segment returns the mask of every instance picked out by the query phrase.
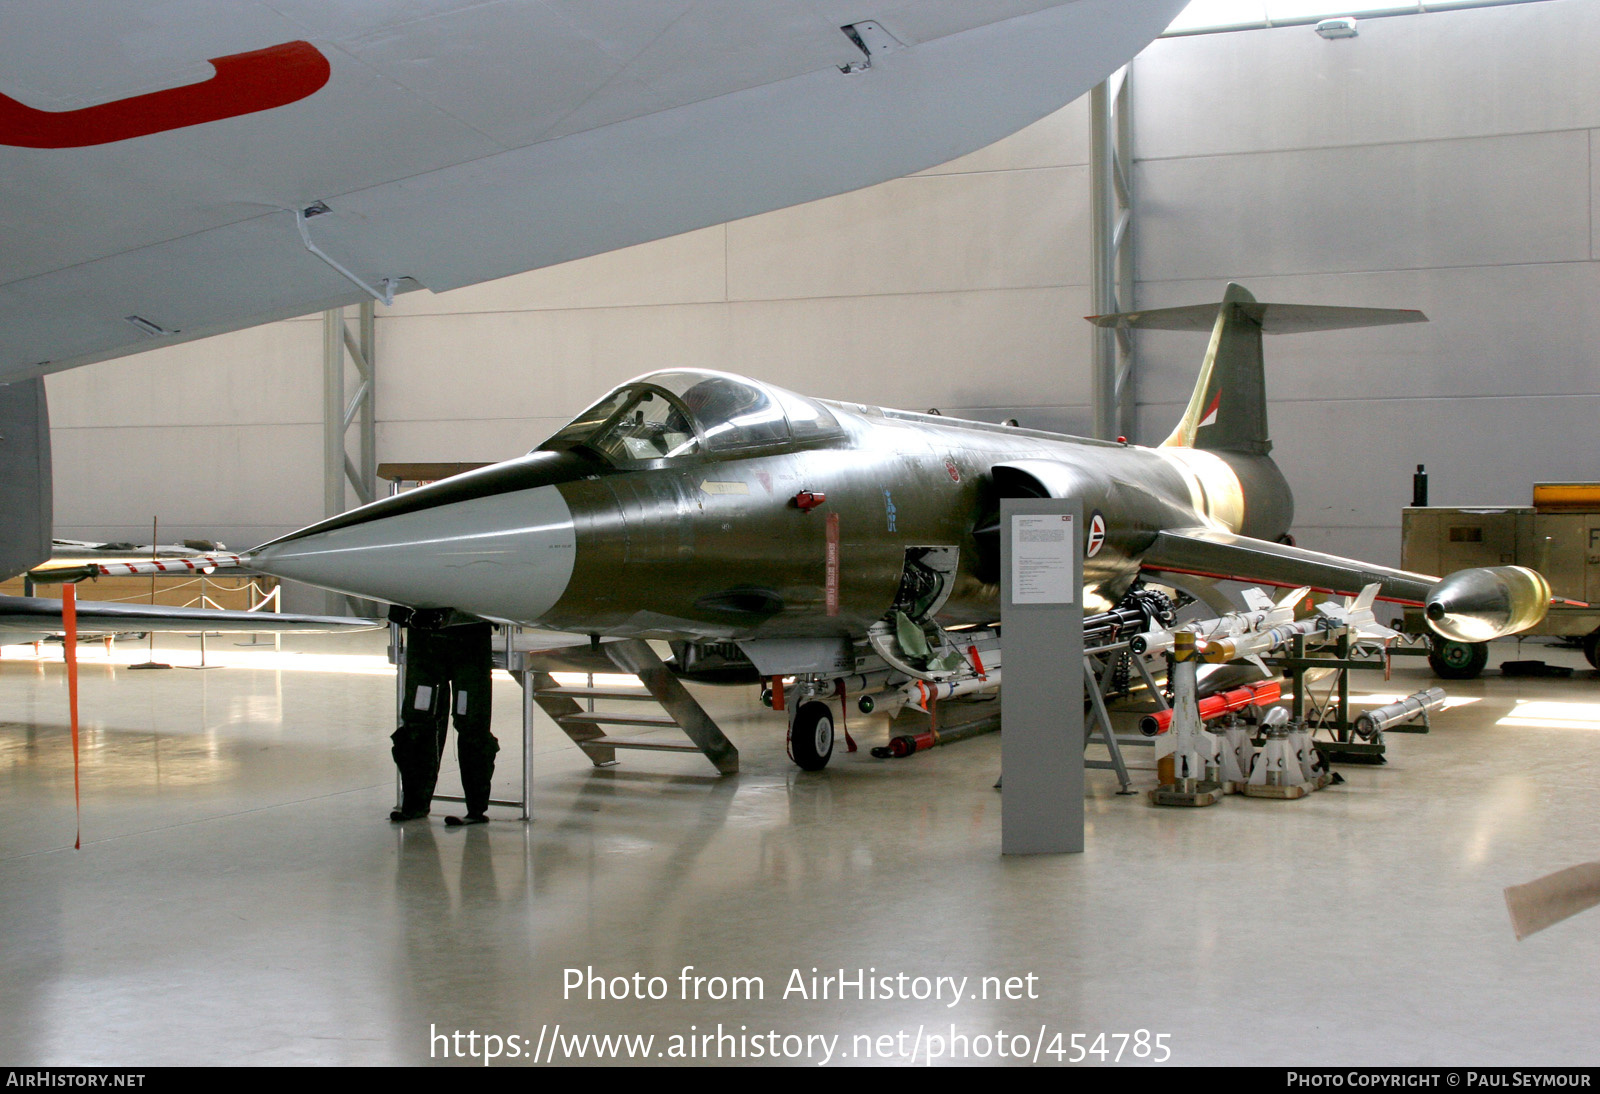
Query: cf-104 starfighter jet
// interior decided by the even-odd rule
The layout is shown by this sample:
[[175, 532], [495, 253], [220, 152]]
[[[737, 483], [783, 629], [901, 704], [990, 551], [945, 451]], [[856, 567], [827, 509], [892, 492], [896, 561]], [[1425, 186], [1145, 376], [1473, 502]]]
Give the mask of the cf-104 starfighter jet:
[[[1222, 303], [1093, 318], [1099, 324], [1212, 332], [1193, 398], [1168, 439], [1153, 448], [808, 397], [736, 375], [689, 370], [649, 373], [614, 390], [529, 454], [349, 511], [259, 547], [246, 560], [253, 569], [365, 598], [552, 630], [737, 648], [764, 677], [798, 675], [807, 696], [831, 694], [830, 682], [856, 672], [868, 647], [905, 672], [936, 673], [944, 628], [992, 623], [998, 616], [998, 511], [1005, 497], [1076, 497], [1084, 505], [1084, 612], [1105, 613], [1139, 592], [1141, 582], [1225, 579], [1351, 595], [1374, 583], [1384, 600], [1421, 607], [1435, 632], [1457, 642], [1480, 642], [1526, 629], [1542, 618], [1552, 594], [1543, 576], [1518, 566], [1462, 571], [1443, 580], [1295, 547], [1287, 537], [1293, 511], [1290, 489], [1269, 454], [1261, 335], [1425, 320], [1419, 312], [1257, 303], [1245, 289], [1230, 284]], [[818, 701], [805, 716], [791, 714], [791, 754], [806, 767], [825, 764], [833, 732]]]

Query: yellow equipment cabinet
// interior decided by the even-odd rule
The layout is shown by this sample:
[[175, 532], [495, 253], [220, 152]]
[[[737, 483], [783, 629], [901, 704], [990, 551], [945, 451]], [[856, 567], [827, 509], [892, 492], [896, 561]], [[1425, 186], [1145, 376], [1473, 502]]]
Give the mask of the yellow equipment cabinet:
[[[1539, 483], [1534, 486], [1533, 505], [1525, 507], [1477, 508], [1409, 507], [1403, 510], [1402, 567], [1442, 576], [1463, 568], [1514, 564], [1532, 568], [1547, 576], [1555, 596], [1595, 606], [1579, 607], [1555, 603], [1543, 623], [1526, 633], [1580, 639], [1590, 664], [1600, 669], [1600, 483]], [[1423, 633], [1419, 613], [1407, 613], [1406, 629]]]

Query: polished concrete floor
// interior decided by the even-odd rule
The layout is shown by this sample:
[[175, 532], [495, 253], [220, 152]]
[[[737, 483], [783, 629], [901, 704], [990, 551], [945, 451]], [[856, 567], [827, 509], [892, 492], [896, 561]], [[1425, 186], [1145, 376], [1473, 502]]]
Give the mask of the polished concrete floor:
[[[1525, 645], [1522, 655], [1582, 667], [1570, 680], [1484, 679], [1449, 687], [1465, 703], [1438, 717], [1431, 736], [1392, 736], [1387, 767], [1342, 769], [1347, 781], [1296, 803], [1232, 799], [1208, 810], [1163, 810], [1117, 794], [1110, 774], [1091, 771], [1087, 853], [1010, 860], [999, 856], [998, 735], [893, 762], [868, 757], [883, 724], [852, 720], [863, 748], [817, 775], [794, 771], [784, 755], [780, 722], [743, 689], [704, 689], [742, 751], [743, 773], [721, 779], [699, 758], [632, 752], [619, 767], [596, 771], [543, 717], [535, 738], [534, 820], [452, 831], [439, 818], [391, 826], [393, 685], [377, 635], [287, 641], [281, 656], [211, 641], [208, 671], [136, 672], [85, 646], [82, 679], [82, 850], [74, 851], [73, 773], [60, 649], [5, 648], [0, 676], [0, 1064], [419, 1063], [441, 1055], [435, 1032], [528, 1037], [523, 1053], [586, 1033], [655, 1035], [648, 1058], [718, 1028], [820, 1063], [832, 1037], [834, 1058], [928, 1051], [932, 1036], [966, 1035], [969, 1058], [1019, 1034], [1073, 1057], [1071, 1034], [1133, 1062], [1136, 1031], [1164, 1035], [1174, 1063], [1592, 1063], [1600, 1005], [1600, 912], [1577, 917], [1519, 944], [1509, 928], [1501, 888], [1600, 855], [1600, 702], [1595, 675], [1573, 652]], [[962, 1001], [783, 997], [796, 969], [807, 979], [828, 974], [970, 978]], [[564, 998], [569, 968], [612, 977], [659, 976], [663, 1000]], [[692, 976], [761, 978], [762, 1000], [682, 1000], [684, 966]], [[503, 790], [513, 791], [518, 764], [515, 684], [498, 685]], [[981, 979], [1031, 976], [1034, 998], [976, 999]], [[1411, 667], [1389, 680], [1358, 679], [1356, 692], [1406, 693], [1431, 681]], [[198, 661], [192, 643], [163, 653], [179, 666]]]

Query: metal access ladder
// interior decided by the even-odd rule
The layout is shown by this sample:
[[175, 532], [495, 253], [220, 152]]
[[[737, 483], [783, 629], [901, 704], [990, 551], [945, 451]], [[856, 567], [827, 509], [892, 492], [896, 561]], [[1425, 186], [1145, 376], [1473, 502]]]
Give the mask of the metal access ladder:
[[1103, 645], [1086, 650], [1084, 656], [1084, 684], [1091, 706], [1085, 728], [1085, 748], [1094, 743], [1101, 743], [1108, 751], [1108, 760], [1086, 759], [1085, 768], [1114, 771], [1119, 781], [1119, 795], [1133, 794], [1128, 766], [1122, 753], [1121, 745], [1152, 746], [1156, 743], [1150, 738], [1120, 736], [1116, 733], [1106, 706], [1105, 696], [1121, 655], [1129, 652], [1131, 669], [1136, 669], [1160, 710], [1168, 708], [1163, 695], [1140, 656], [1131, 654], [1128, 642], [1124, 640]]
[[[524, 721], [531, 717], [531, 704], [536, 703], [597, 766], [615, 765], [617, 749], [703, 754], [722, 775], [738, 773], [738, 751], [647, 642], [637, 639], [610, 639], [578, 645], [549, 645], [549, 637], [512, 633], [506, 652], [507, 667], [524, 689]], [[555, 672], [580, 672], [590, 675], [625, 673], [639, 677], [639, 687], [564, 686], [555, 680]], [[676, 729], [682, 736], [660, 734]]]

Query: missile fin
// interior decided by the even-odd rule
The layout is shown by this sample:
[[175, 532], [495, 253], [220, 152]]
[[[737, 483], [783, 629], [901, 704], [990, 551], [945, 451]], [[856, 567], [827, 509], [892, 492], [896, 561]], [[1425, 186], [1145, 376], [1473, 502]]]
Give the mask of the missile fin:
[[1287, 594], [1277, 602], [1276, 607], [1281, 608], [1293, 608], [1303, 598], [1309, 595], [1311, 586], [1301, 586]]
[[1242, 596], [1250, 610], [1261, 611], [1270, 609], [1275, 606], [1270, 597], [1258, 588], [1252, 587], [1244, 590]]

